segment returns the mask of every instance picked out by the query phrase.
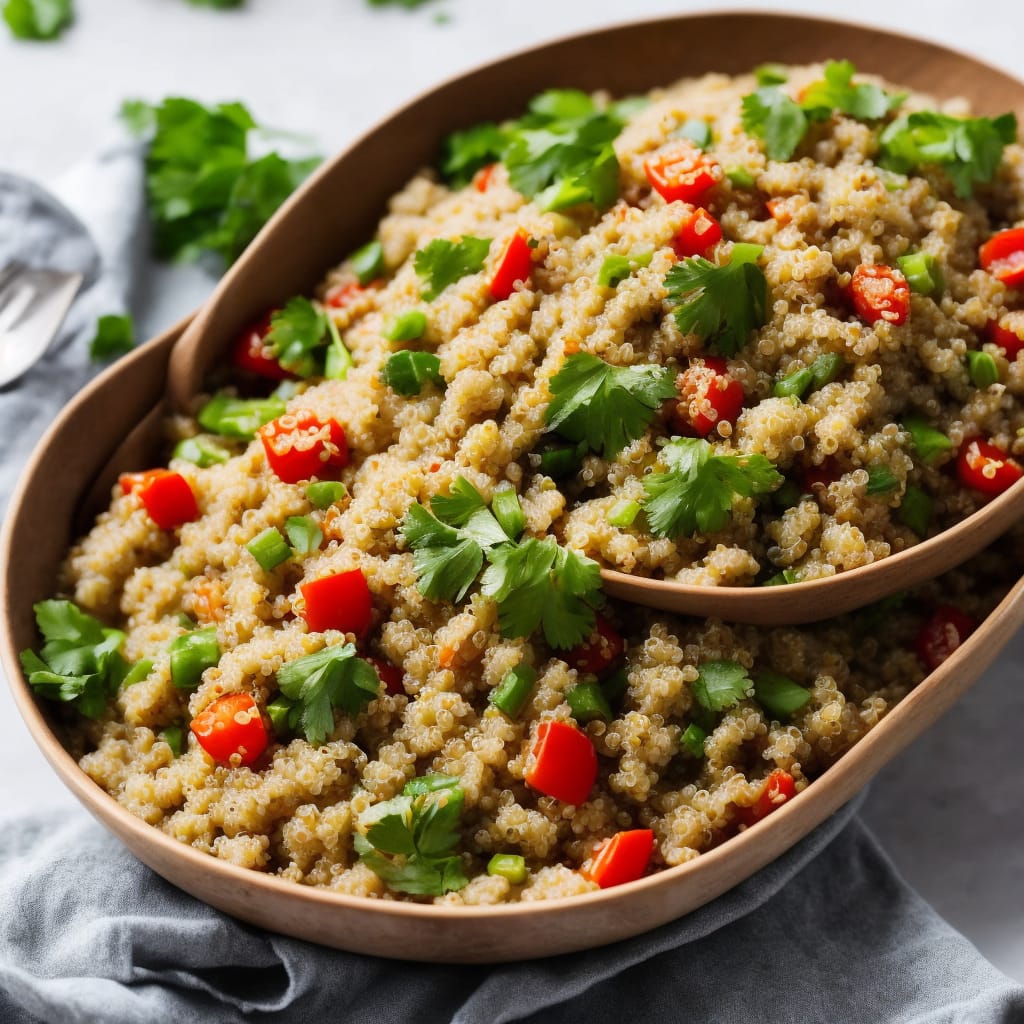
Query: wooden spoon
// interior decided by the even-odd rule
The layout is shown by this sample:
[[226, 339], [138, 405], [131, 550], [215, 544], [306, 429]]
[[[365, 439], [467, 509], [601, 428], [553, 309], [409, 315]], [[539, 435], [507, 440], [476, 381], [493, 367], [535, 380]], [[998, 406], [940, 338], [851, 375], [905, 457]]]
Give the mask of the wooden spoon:
[[[325, 166], [282, 208], [232, 269], [171, 351], [167, 387], [172, 404], [182, 410], [201, 387], [206, 373], [244, 326], [295, 294], [310, 293], [325, 271], [372, 235], [388, 200], [419, 167], [435, 163], [440, 141], [449, 132], [477, 122], [516, 115], [541, 87], [575, 87], [626, 95], [710, 71], [739, 74], [765, 61], [804, 63], [838, 57], [851, 58], [859, 69], [940, 97], [963, 96], [978, 114], [1024, 113], [1024, 84], [973, 59], [922, 41], [836, 21], [760, 13], [732, 13], [643, 22], [592, 33], [587, 37], [585, 58], [578, 40], [563, 40], [499, 61], [444, 84], [404, 108]], [[973, 556], [1019, 517], [1024, 506], [1024, 487], [1019, 484], [966, 521], [927, 542], [867, 566], [816, 581], [772, 588], [703, 587], [635, 577], [611, 570], [603, 572], [606, 590], [616, 597], [677, 612], [762, 624], [798, 623], [827, 617], [873, 601], [939, 574]]]

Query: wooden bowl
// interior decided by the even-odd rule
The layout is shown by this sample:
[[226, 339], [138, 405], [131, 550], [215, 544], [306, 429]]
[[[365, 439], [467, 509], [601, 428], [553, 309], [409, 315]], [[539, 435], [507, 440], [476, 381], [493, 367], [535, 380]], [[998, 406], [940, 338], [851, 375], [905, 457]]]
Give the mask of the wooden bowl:
[[[830, 770], [776, 814], [693, 861], [630, 884], [592, 894], [536, 904], [459, 908], [363, 899], [298, 885], [240, 868], [187, 847], [128, 813], [86, 776], [56, 738], [45, 707], [36, 703], [20, 672], [17, 651], [37, 643], [31, 604], [53, 594], [57, 571], [90, 494], [108, 496], [114, 473], [149, 463], [171, 356], [183, 324], [127, 357], [96, 380], [69, 404], [37, 447], [13, 499], [0, 538], [0, 654], [19, 709], [46, 758], [85, 807], [155, 871], [191, 894], [247, 922], [335, 947], [390, 957], [463, 963], [504, 961], [562, 953], [626, 938], [693, 910], [750, 876], [803, 837], [852, 797], [881, 766], [931, 724], [976, 680], [1024, 619], [1024, 579], [1019, 582], [971, 638]], [[965, 94], [982, 112], [1002, 108], [1022, 96], [1022, 87], [997, 71], [933, 45], [868, 29], [807, 18], [754, 14], [670, 18], [595, 32], [526, 51], [449, 82], [411, 104], [326, 166], [284, 209], [224, 280], [218, 301], [200, 314], [200, 326], [226, 340], [263, 309], [310, 288], [328, 266], [369, 235], [387, 199], [419, 165], [432, 161], [443, 134], [481, 119], [515, 114], [543, 86], [578, 86], [627, 94], [708, 70], [739, 72], [763, 61], [801, 62], [846, 56], [863, 69], [929, 92]], [[206, 367], [197, 365], [192, 381], [197, 386]], [[271, 250], [288, 258], [265, 258]]]

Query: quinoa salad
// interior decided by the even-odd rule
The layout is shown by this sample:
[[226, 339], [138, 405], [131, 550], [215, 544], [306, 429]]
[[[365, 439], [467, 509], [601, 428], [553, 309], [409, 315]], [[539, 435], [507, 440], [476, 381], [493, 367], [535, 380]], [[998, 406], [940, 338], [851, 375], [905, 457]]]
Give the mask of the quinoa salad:
[[601, 568], [709, 586], [783, 586], [856, 568], [943, 531], [1024, 476], [1024, 160], [1014, 116], [976, 117], [832, 62], [797, 69], [767, 65], [736, 79], [715, 74], [625, 100], [561, 89], [540, 94], [517, 121], [473, 126], [446, 139], [438, 166], [418, 173], [392, 201], [374, 237], [328, 274], [314, 296], [297, 296], [242, 332], [190, 415], [169, 418], [164, 466], [123, 475], [96, 526], [69, 551], [55, 598], [35, 605], [42, 645], [21, 655], [34, 692], [57, 703], [61, 735], [88, 775], [128, 810], [180, 842], [242, 866], [347, 894], [457, 904], [491, 904], [585, 894], [686, 862], [763, 819], [809, 785], [961, 644], [1008, 587], [1024, 553], [1019, 535], [940, 580], [838, 620], [773, 630], [655, 613], [604, 599]]

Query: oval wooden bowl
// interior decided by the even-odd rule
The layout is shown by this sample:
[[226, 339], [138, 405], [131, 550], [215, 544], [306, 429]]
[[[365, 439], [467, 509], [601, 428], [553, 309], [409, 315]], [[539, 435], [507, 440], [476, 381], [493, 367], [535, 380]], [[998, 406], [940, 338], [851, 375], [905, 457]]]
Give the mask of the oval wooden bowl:
[[[132, 816], [86, 776], [56, 738], [45, 708], [36, 703], [19, 670], [18, 650], [36, 644], [32, 604], [52, 594], [59, 564], [78, 525], [75, 518], [97, 495], [105, 505], [115, 472], [151, 462], [170, 358], [184, 324], [117, 363], [69, 404], [40, 443], [19, 485], [0, 535], [0, 655], [18, 707], [44, 755], [85, 807], [154, 870], [181, 888], [236, 917], [267, 928], [340, 948], [391, 957], [464, 963], [505, 961], [561, 953], [624, 939], [693, 910], [745, 879], [806, 835], [854, 795], [879, 768], [945, 711], [975, 681], [1024, 619], [1024, 580], [1020, 581], [972, 637], [838, 763], [789, 804], [756, 826], [689, 863], [631, 884], [577, 898], [497, 907], [451, 908], [362, 899], [293, 884], [240, 868], [193, 850]], [[326, 268], [370, 234], [386, 199], [418, 165], [431, 161], [442, 134], [477, 120], [513, 114], [543, 86], [580, 86], [629, 93], [705, 70], [740, 71], [766, 60], [800, 62], [842, 55], [900, 82], [942, 94], [954, 88], [988, 111], [1021, 88], [1002, 74], [932, 45], [862, 28], [809, 19], [750, 13], [670, 19], [595, 32], [528, 51], [449, 82], [413, 103], [328, 165], [292, 200], [225, 280], [217, 301], [201, 314], [197, 326], [225, 340], [260, 311], [312, 286]], [[205, 367], [198, 366], [191, 384], [198, 385]]]

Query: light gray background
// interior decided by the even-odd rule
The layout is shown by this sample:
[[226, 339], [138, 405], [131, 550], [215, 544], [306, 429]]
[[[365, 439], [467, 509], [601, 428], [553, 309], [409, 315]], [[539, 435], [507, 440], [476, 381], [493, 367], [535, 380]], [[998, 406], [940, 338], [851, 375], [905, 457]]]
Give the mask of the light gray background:
[[[15, 44], [0, 27], [0, 167], [51, 181], [113, 134], [113, 113], [127, 96], [156, 100], [173, 93], [210, 101], [241, 99], [262, 123], [311, 134], [325, 155], [341, 147], [419, 91], [477, 63], [551, 37], [643, 15], [734, 8], [736, 4], [674, 0], [511, 0], [438, 0], [416, 11], [368, 7], [364, 0], [249, 0], [244, 11], [222, 12], [193, 7], [184, 0], [76, 0], [79, 21], [58, 44]], [[1024, 633], [1020, 635], [962, 703], [875, 780], [865, 815], [902, 871], [951, 923], [966, 933], [997, 966], [1024, 982], [1024, 819], [1020, 736], [1024, 721]], [[919, 34], [962, 49], [1023, 76], [1024, 3], [1019, 0], [859, 0], [854, 6], [791, 0], [785, 10], [861, 18], [865, 23]], [[57, 815], [83, 814], [36, 751], [4, 687], [0, 689], [0, 813], [50, 809]], [[187, 310], [161, 303], [159, 291], [137, 313], [146, 334], [164, 328]], [[211, 284], [200, 270], [163, 271], [185, 277], [197, 300]], [[451, 18], [446, 25], [434, 20], [441, 11]], [[839, 35], [834, 56], [844, 55]]]

